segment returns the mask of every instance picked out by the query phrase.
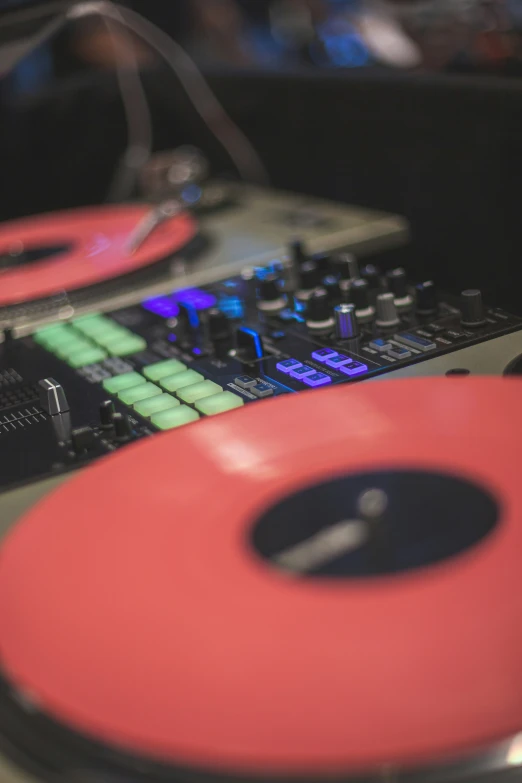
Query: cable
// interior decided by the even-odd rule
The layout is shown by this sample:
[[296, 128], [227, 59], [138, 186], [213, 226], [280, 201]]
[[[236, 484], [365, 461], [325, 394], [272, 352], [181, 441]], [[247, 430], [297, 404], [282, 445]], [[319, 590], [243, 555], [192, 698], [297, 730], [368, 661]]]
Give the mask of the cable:
[[57, 2], [50, 2], [36, 8], [26, 9], [22, 9], [5, 13], [0, 18], [0, 28], [15, 23], [29, 21], [47, 16], [53, 13], [63, 11], [68, 11], [71, 2], [66, 0], [57, 0]]
[[245, 135], [226, 113], [193, 60], [182, 47], [159, 28], [136, 12], [112, 2], [95, 3], [104, 6], [104, 13], [122, 22], [157, 52], [169, 65], [185, 90], [194, 107], [207, 126], [226, 151], [243, 179], [260, 184], [268, 184], [269, 179], [266, 170], [257, 153]]
[[[156, 51], [168, 64], [182, 85], [197, 112], [227, 153], [243, 179], [261, 184], [268, 184], [269, 180], [267, 172], [257, 153], [245, 135], [227, 114], [219, 102], [193, 60], [181, 46], [155, 25], [136, 12], [106, 0], [89, 0], [71, 5], [63, 1], [51, 2], [40, 8], [8, 13], [0, 19], [0, 27], [17, 22], [44, 17], [55, 11], [67, 11], [65, 19], [73, 19], [94, 14], [100, 15], [107, 23], [107, 17], [130, 29]], [[127, 118], [129, 142], [123, 163], [129, 172], [136, 167], [136, 160], [149, 149], [148, 132], [152, 143], [152, 133], [150, 113], [140, 76], [138, 62], [131, 69], [131, 74], [123, 73], [129, 70], [121, 62], [117, 63], [119, 84]], [[109, 192], [110, 199], [120, 189], [128, 187], [118, 172]], [[136, 101], [141, 110], [135, 111]], [[140, 111], [144, 112], [143, 116], [137, 117]], [[54, 33], [54, 25], [49, 26]]]
[[[74, 20], [88, 16], [99, 16], [107, 28], [112, 41], [116, 58], [116, 72], [120, 94], [125, 112], [127, 129], [127, 147], [119, 163], [109, 188], [106, 200], [111, 203], [124, 201], [132, 195], [139, 173], [151, 157], [153, 142], [153, 130], [151, 113], [141, 78], [139, 65], [134, 50], [134, 42], [118, 9], [114, 7], [109, 15], [107, 11], [108, 2], [82, 2], [70, 8], [68, 18]], [[129, 42], [128, 52], [130, 56], [130, 63], [122, 60], [119, 54], [120, 48], [116, 33], [116, 21]]]
[[37, 50], [38, 48], [49, 40], [65, 26], [68, 20], [66, 15], [62, 14], [51, 19], [41, 30], [26, 41], [25, 44], [16, 49], [13, 56], [9, 59], [0, 76], [4, 76], [15, 68], [19, 62], [23, 60], [28, 54]]
[[[133, 46], [133, 42], [130, 35], [126, 32], [129, 42], [130, 63], [123, 64], [121, 58], [116, 57], [117, 78], [126, 116], [128, 137], [127, 148], [119, 165], [108, 192], [107, 201], [112, 202], [122, 201], [128, 198], [133, 192], [139, 173], [149, 160], [152, 154], [153, 136], [152, 117], [140, 74], [140, 70]], [[115, 51], [119, 48], [115, 30], [115, 26], [111, 18], [103, 13], [102, 18], [112, 38]]]

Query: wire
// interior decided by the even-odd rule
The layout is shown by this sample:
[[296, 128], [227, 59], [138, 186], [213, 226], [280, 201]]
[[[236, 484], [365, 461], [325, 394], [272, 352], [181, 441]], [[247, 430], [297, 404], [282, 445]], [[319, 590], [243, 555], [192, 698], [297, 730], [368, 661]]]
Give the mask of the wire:
[[[130, 29], [150, 46], [167, 62], [182, 85], [197, 112], [227, 153], [243, 179], [260, 184], [268, 184], [269, 180], [267, 172], [257, 153], [245, 135], [227, 114], [219, 102], [193, 60], [181, 46], [155, 25], [136, 12], [106, 0], [94, 0], [72, 4], [61, 1], [48, 3], [40, 8], [13, 12], [0, 17], [0, 27], [13, 23], [44, 17], [56, 11], [67, 11], [67, 20], [98, 13], [107, 22], [107, 17]], [[148, 133], [152, 144], [152, 126], [150, 113], [140, 76], [138, 63], [134, 61], [130, 71], [121, 61], [117, 63], [118, 80], [127, 120], [129, 142], [124, 158], [124, 166], [117, 174], [110, 188], [109, 198], [114, 198], [114, 194], [129, 187], [123, 180], [123, 173], [128, 165], [128, 173], [137, 168], [137, 160], [146, 157], [149, 146]], [[136, 106], [142, 108], [135, 111]]]
[[[132, 195], [139, 173], [151, 157], [153, 141], [152, 117], [140, 74], [140, 70], [134, 48], [134, 42], [118, 9], [109, 3], [96, 1], [77, 3], [69, 9], [68, 18], [74, 20], [92, 16], [99, 16], [105, 25], [111, 37], [116, 58], [116, 72], [120, 94], [125, 112], [127, 129], [127, 147], [118, 164], [105, 200], [111, 203], [123, 201]], [[119, 56], [120, 48], [116, 33], [116, 21], [129, 41], [128, 51], [130, 62]], [[111, 13], [107, 13], [110, 6]]]
[[5, 67], [0, 76], [4, 76], [11, 71], [30, 53], [35, 51], [43, 44], [49, 40], [66, 25], [68, 20], [66, 15], [63, 14], [51, 19], [37, 34], [32, 36], [25, 45], [18, 48], [13, 56], [8, 61], [7, 67]]
[[67, 11], [70, 7], [70, 0], [57, 0], [57, 2], [50, 2], [36, 8], [26, 9], [22, 9], [15, 11], [11, 11], [4, 14], [0, 17], [0, 28], [15, 23], [29, 21], [47, 16], [56, 12]]
[[268, 184], [269, 178], [266, 170], [257, 153], [245, 135], [226, 113], [193, 60], [179, 44], [155, 25], [136, 12], [112, 2], [95, 3], [104, 6], [104, 13], [122, 22], [157, 52], [169, 65], [185, 90], [194, 107], [207, 126], [229, 155], [241, 177], [245, 180], [261, 184]]
[[127, 147], [108, 191], [107, 201], [115, 203], [127, 199], [133, 192], [140, 172], [152, 156], [153, 136], [152, 117], [140, 74], [140, 70], [134, 48], [134, 43], [125, 25], [121, 24], [129, 43], [130, 62], [123, 63], [118, 54], [119, 48], [113, 18], [102, 12], [102, 18], [111, 36], [116, 54], [116, 69], [119, 88], [126, 116], [128, 140]]

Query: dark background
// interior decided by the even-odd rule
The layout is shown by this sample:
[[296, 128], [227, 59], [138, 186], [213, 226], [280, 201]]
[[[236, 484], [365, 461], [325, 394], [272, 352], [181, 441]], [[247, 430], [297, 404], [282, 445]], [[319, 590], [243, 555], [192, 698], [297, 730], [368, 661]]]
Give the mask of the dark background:
[[[522, 268], [522, 224], [519, 193], [522, 180], [522, 84], [512, 63], [490, 75], [481, 67], [472, 73], [385, 70], [376, 66], [350, 69], [310, 68], [304, 63], [286, 63], [278, 69], [205, 62], [202, 66], [215, 93], [258, 150], [275, 186], [403, 214], [412, 222], [412, 246], [402, 259], [417, 277], [435, 276], [451, 290], [476, 285], [483, 288], [490, 300], [521, 310]], [[75, 30], [69, 30], [55, 42], [52, 53], [53, 76], [29, 90], [17, 91], [8, 79], [3, 86], [0, 131], [0, 218], [6, 219], [32, 213], [102, 202], [125, 142], [125, 123], [113, 71], [88, 66], [74, 53]], [[168, 149], [187, 142], [198, 144], [210, 158], [214, 174], [234, 175], [232, 164], [200, 120], [175, 77], [160, 62], [150, 62], [142, 73], [154, 118], [155, 149]], [[190, 37], [190, 20], [182, 0], [176, 0], [166, 19], [159, 4], [147, 3], [147, 14], [166, 29]]]

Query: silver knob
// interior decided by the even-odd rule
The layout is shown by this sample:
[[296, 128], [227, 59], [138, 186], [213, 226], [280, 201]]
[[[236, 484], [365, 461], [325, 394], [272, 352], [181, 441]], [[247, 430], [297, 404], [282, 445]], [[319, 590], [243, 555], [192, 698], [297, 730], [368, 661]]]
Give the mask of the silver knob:
[[69, 411], [69, 405], [63, 387], [55, 380], [51, 378], [47, 378], [39, 381], [38, 386], [40, 404], [45, 411], [52, 416]]
[[392, 328], [398, 325], [400, 322], [397, 309], [395, 302], [394, 294], [390, 292], [377, 295], [376, 306], [377, 313], [376, 320], [376, 326], [383, 328]]
[[359, 334], [358, 322], [356, 316], [356, 312], [355, 305], [343, 303], [335, 307], [334, 311], [336, 334], [337, 339], [342, 340], [357, 338]]

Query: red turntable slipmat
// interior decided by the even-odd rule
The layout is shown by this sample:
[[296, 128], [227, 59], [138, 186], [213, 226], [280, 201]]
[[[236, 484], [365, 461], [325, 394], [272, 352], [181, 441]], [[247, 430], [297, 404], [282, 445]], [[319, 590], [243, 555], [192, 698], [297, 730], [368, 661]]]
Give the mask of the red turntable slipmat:
[[73, 291], [133, 272], [166, 258], [182, 249], [196, 235], [196, 222], [188, 213], [182, 212], [160, 225], [133, 255], [126, 253], [126, 246], [133, 231], [150, 210], [151, 205], [125, 205], [87, 208], [21, 219], [0, 225], [0, 254], [8, 254], [12, 248], [22, 244], [25, 251], [51, 246], [63, 246], [70, 248], [65, 252], [13, 268], [0, 270], [0, 307], [50, 296], [60, 291]]
[[[7, 680], [33, 697], [46, 715], [104, 743], [179, 765], [243, 772], [321, 773], [368, 769], [383, 763], [409, 765], [468, 752], [510, 735], [522, 727], [522, 438], [521, 384], [514, 379], [427, 379], [346, 386], [249, 405], [240, 411], [209, 419], [130, 447], [86, 470], [31, 511], [8, 537], [0, 556], [0, 657]], [[355, 472], [400, 469], [442, 472], [484, 488], [499, 506], [497, 525], [481, 541], [455, 556], [424, 568], [363, 579], [289, 577], [258, 555], [251, 543], [251, 530], [262, 513], [280, 499], [317, 482]]]

